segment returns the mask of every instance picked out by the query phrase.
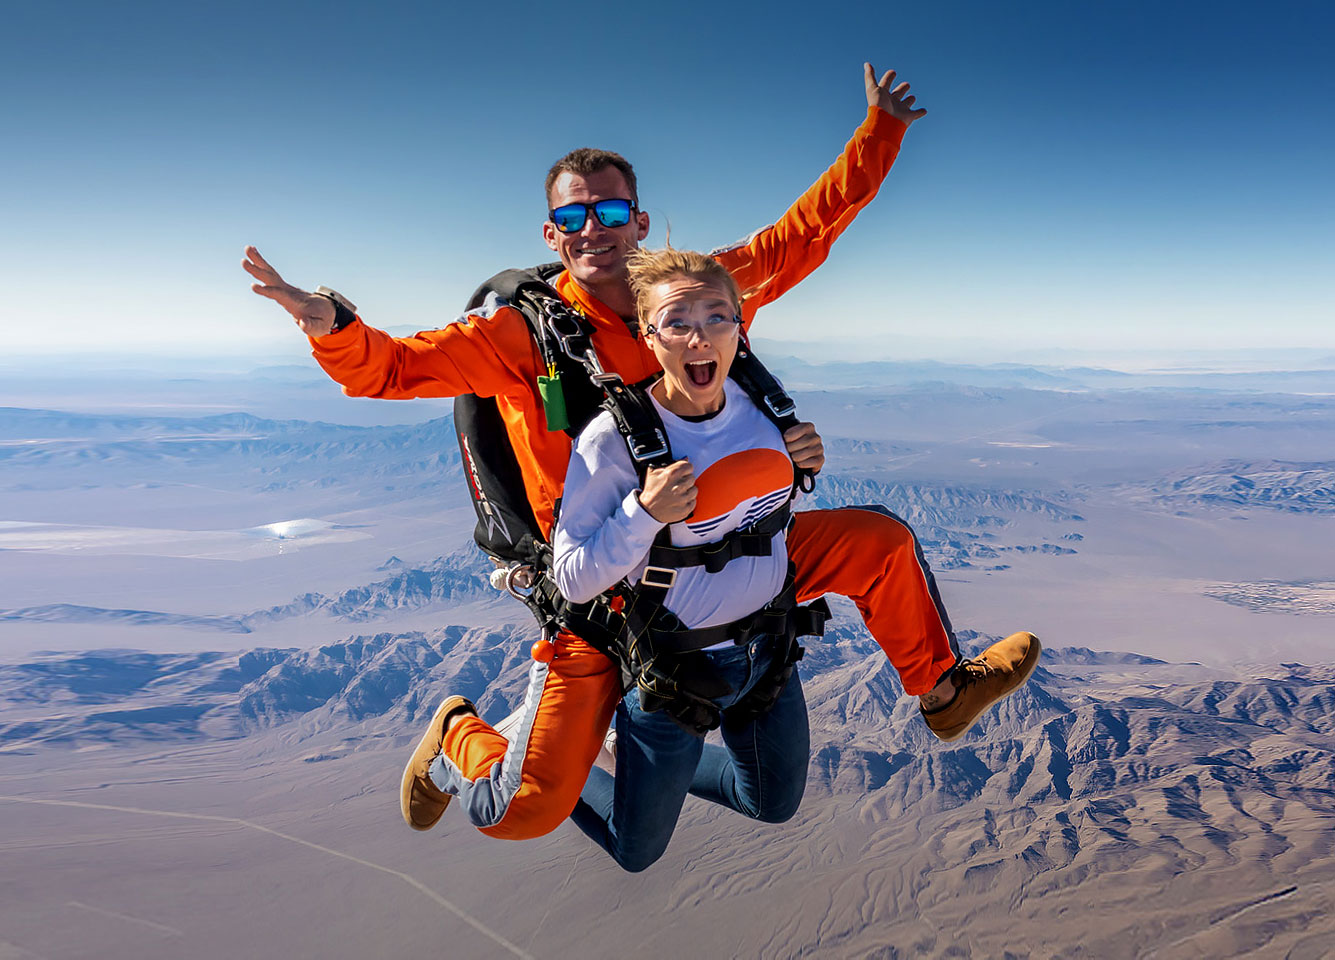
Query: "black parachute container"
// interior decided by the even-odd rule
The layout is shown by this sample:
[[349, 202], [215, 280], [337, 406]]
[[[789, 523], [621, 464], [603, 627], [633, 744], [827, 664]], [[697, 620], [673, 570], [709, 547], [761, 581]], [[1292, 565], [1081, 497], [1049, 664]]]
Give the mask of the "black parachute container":
[[[534, 563], [537, 545], [545, 541], [526, 496], [523, 475], [494, 398], [465, 394], [454, 399], [454, 422], [469, 490], [478, 519], [473, 538], [488, 555], [500, 560]], [[602, 387], [593, 383], [580, 363], [568, 356], [543, 318], [543, 306], [561, 302], [548, 282], [564, 268], [559, 262], [529, 268], [505, 270], [481, 284], [465, 306], [467, 311], [477, 310], [493, 295], [522, 313], [549, 373], [537, 385], [552, 425], [574, 437], [597, 412], [605, 396]]]

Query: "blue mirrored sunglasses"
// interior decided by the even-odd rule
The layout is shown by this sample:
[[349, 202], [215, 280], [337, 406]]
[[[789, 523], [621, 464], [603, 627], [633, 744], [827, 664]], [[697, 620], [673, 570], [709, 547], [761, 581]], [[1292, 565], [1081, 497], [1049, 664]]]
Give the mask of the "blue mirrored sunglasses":
[[573, 203], [560, 206], [550, 211], [549, 218], [561, 233], [576, 233], [584, 228], [590, 210], [604, 227], [613, 228], [624, 226], [630, 222], [632, 214], [636, 209], [635, 203], [626, 199], [604, 199], [591, 204]]

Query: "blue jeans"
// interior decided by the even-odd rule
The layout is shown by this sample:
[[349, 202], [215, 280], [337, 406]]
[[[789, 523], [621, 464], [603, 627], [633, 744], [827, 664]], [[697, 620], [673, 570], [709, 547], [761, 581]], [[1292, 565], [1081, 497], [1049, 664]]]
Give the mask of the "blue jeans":
[[[570, 819], [628, 871], [642, 871], [664, 854], [687, 793], [722, 805], [753, 819], [774, 823], [784, 822], [795, 814], [804, 791], [810, 747], [807, 710], [798, 674], [795, 669], [771, 711], [750, 722], [722, 727], [723, 748], [683, 730], [663, 712], [647, 713], [641, 709], [638, 690], [633, 688], [618, 705], [615, 720], [617, 735], [615, 779], [599, 768], [593, 768]], [[770, 638], [763, 638], [741, 646], [705, 654], [736, 693], [714, 702], [723, 709], [738, 701], [769, 670], [774, 657]]]

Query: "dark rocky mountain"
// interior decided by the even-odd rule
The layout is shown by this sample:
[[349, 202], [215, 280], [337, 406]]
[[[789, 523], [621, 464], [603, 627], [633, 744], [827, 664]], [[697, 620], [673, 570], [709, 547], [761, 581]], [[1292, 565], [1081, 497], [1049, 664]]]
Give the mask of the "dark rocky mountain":
[[[945, 804], [964, 802], [997, 788], [1013, 798], [1037, 792], [1066, 801], [1186, 772], [1224, 785], [1238, 779], [1281, 792], [1317, 791], [1309, 800], [1335, 804], [1335, 667], [1287, 665], [1266, 676], [1174, 682], [1183, 669], [1143, 655], [1069, 648], [1046, 651], [1044, 662], [1027, 687], [984, 718], [970, 735], [955, 745], [939, 745], [917, 718], [916, 701], [905, 697], [894, 671], [861, 627], [841, 621], [824, 640], [809, 644], [803, 680], [820, 747], [813, 762], [812, 782], [838, 793], [856, 781], [859, 791], [892, 785], [904, 795], [935, 791], [943, 763], [955, 771]], [[360, 636], [311, 650], [258, 649], [238, 654], [157, 655], [117, 650], [55, 655], [0, 667], [0, 742], [12, 749], [38, 745], [147, 738], [241, 737], [257, 730], [291, 726], [292, 737], [348, 726], [351, 737], [404, 732], [446, 691], [473, 697], [489, 720], [499, 720], [515, 706], [529, 661], [527, 627], [471, 629], [451, 625], [433, 632]], [[1104, 668], [1097, 689], [1081, 681], [1078, 667], [1093, 665], [1126, 670], [1124, 682]], [[979, 646], [989, 638], [973, 636], [963, 640]]]
[[353, 623], [367, 622], [439, 604], [494, 598], [498, 595], [487, 580], [493, 565], [479, 551], [469, 548], [417, 568], [408, 568], [400, 562], [383, 564], [381, 569], [398, 571], [385, 579], [345, 590], [334, 596], [309, 592], [287, 603], [244, 614], [192, 615], [153, 611], [114, 609], [64, 603], [0, 610], [0, 621], [54, 622], [88, 624], [109, 623], [139, 626], [163, 626], [244, 634], [276, 621], [317, 614]]
[[433, 709], [443, 689], [469, 696], [497, 720], [508, 712], [529, 660], [523, 635], [512, 629], [470, 629], [451, 625], [431, 633], [379, 634], [308, 650], [258, 649], [241, 653], [165, 655], [113, 650], [50, 656], [23, 663], [0, 666], [0, 742], [12, 748], [48, 744], [124, 743], [138, 740], [239, 738], [255, 731], [291, 724], [293, 737], [344, 724], [370, 722], [375, 728], [396, 731], [409, 728], [422, 709]]

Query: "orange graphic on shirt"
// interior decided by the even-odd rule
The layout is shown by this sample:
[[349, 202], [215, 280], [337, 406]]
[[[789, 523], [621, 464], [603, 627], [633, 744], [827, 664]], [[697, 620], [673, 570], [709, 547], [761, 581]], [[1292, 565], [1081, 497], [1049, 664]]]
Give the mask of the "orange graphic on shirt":
[[793, 480], [792, 462], [786, 454], [771, 448], [757, 448], [735, 453], [715, 462], [696, 478], [698, 494], [696, 508], [686, 522], [698, 522], [723, 516], [731, 512], [745, 500], [762, 497], [791, 487]]

